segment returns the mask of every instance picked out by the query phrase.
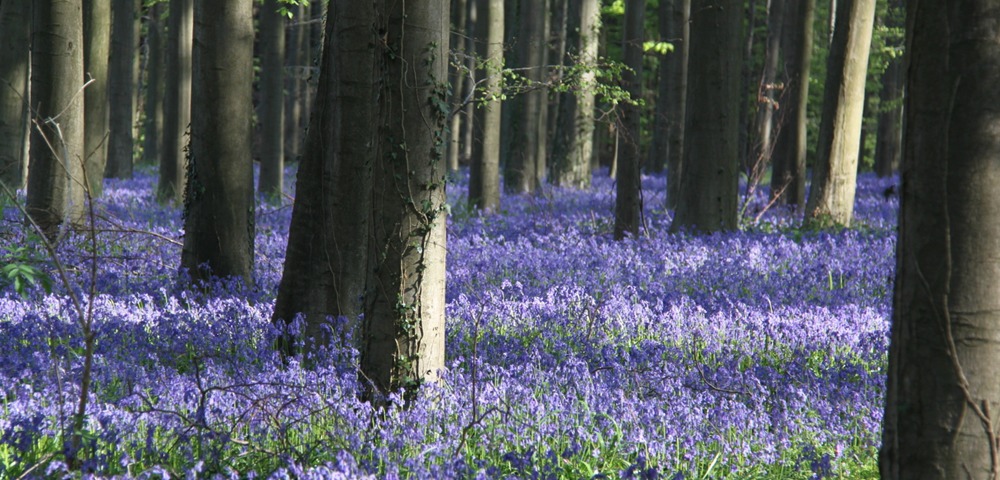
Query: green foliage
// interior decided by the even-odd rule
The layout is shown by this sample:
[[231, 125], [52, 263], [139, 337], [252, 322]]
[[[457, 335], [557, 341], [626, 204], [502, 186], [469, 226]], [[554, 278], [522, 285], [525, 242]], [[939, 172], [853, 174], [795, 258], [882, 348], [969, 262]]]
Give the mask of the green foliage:
[[23, 246], [15, 249], [0, 257], [0, 283], [12, 287], [22, 298], [27, 299], [31, 288], [40, 286], [47, 293], [51, 293], [52, 281], [49, 274], [36, 266], [39, 262], [33, 258], [29, 249]]

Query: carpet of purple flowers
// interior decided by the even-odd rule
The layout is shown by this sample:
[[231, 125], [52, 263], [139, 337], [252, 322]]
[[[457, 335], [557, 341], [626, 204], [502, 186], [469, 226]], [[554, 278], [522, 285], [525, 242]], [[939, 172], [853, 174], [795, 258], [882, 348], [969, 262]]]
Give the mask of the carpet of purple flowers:
[[[81, 237], [69, 236], [60, 243], [60, 257], [82, 298], [89, 300], [90, 261], [99, 260], [92, 312], [97, 338], [93, 390], [79, 457], [89, 478], [768, 478], [877, 477], [874, 457], [879, 439], [894, 252], [896, 201], [881, 194], [894, 181], [861, 177], [854, 229], [833, 232], [801, 230], [794, 215], [771, 209], [741, 232], [703, 236], [667, 234], [671, 216], [662, 209], [664, 178], [644, 177], [646, 231], [638, 239], [612, 241], [613, 183], [600, 174], [589, 192], [548, 189], [539, 197], [505, 197], [501, 213], [483, 217], [463, 207], [464, 182], [449, 186], [453, 206], [448, 245], [448, 369], [439, 385], [424, 386], [417, 402], [375, 410], [357, 400], [356, 353], [343, 345], [331, 347], [313, 369], [283, 363], [270, 347], [277, 333], [269, 321], [284, 252], [291, 205], [258, 207], [255, 289], [224, 283], [193, 291], [177, 280], [182, 222], [179, 210], [153, 202], [154, 175], [146, 170], [130, 181], [110, 181], [97, 206], [99, 247], [95, 253]], [[67, 434], [80, 390], [82, 344], [80, 327], [65, 286], [55, 282], [52, 293], [3, 285], [0, 294], [0, 478], [79, 476], [66, 470]], [[3, 217], [0, 265], [22, 261], [52, 273], [54, 263], [28, 238], [18, 212], [8, 206]], [[763, 209], [764, 198], [750, 198], [748, 213]]]

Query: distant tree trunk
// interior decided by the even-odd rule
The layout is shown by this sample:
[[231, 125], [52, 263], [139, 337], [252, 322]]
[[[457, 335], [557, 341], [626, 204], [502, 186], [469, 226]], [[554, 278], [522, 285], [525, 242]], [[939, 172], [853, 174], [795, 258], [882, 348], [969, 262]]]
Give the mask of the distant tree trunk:
[[109, 178], [131, 178], [133, 170], [133, 133], [134, 94], [133, 69], [136, 52], [135, 30], [136, 16], [136, 0], [113, 0], [113, 37], [111, 47], [111, 56], [108, 87], [108, 96], [111, 103], [110, 116], [110, 130], [108, 159], [105, 176]]
[[143, 161], [147, 163], [152, 162], [159, 158], [162, 150], [163, 122], [163, 83], [161, 78], [164, 74], [164, 66], [163, 29], [160, 19], [162, 10], [160, 2], [149, 7], [148, 13], [147, 34], [146, 83], [144, 104], [145, 108], [143, 127]]
[[[549, 33], [549, 49], [547, 53], [547, 63], [560, 64], [565, 60], [567, 33], [567, 0], [549, 0], [550, 6]], [[547, 124], [545, 128], [546, 148], [545, 152], [546, 164], [546, 175], [552, 174], [554, 167], [553, 160], [553, 148], [555, 144], [555, 134], [559, 120], [559, 115], [561, 99], [569, 94], [554, 94], [547, 98]], [[561, 83], [563, 76], [562, 68], [555, 68], [550, 74], [550, 78], [557, 83]], [[553, 181], [552, 177], [548, 177], [548, 181]]]
[[[548, 153], [549, 149], [548, 145], [549, 89], [545, 87], [538, 92], [538, 119], [535, 123], [536, 136], [535, 161], [535, 188], [540, 190], [547, 181], [548, 175]], [[540, 36], [540, 45], [539, 64], [543, 67], [539, 74], [539, 80], [543, 82], [547, 81], [552, 70], [549, 66], [549, 41], [551, 25], [549, 13], [552, 7], [552, 0], [545, 0], [546, 6], [540, 13], [542, 21]]]
[[31, 5], [30, 0], [4, 0], [0, 5], [0, 31], [4, 32], [0, 40], [0, 180], [12, 190], [22, 188], [26, 179], [26, 151], [28, 132], [29, 58]]
[[768, 32], [766, 44], [765, 61], [757, 96], [757, 142], [753, 159], [754, 173], [762, 173], [771, 160], [774, 144], [774, 129], [775, 113], [779, 108], [779, 104], [782, 100], [783, 86], [778, 83], [777, 77], [780, 55], [780, 47], [784, 17], [784, 11], [786, 0], [768, 0]]
[[[284, 267], [273, 315], [274, 322], [291, 322], [299, 312], [305, 316], [304, 335], [310, 342], [307, 347], [329, 343], [328, 333], [347, 333], [327, 330], [329, 319], [346, 318], [350, 330], [354, 330], [362, 312], [367, 270], [368, 238], [371, 210], [372, 166], [377, 153], [376, 108], [377, 89], [376, 48], [380, 40], [371, 26], [377, 24], [376, 10], [364, 2], [333, 2], [327, 11], [326, 32], [320, 66], [317, 103], [312, 118], [298, 172], [295, 197]], [[294, 353], [292, 339], [285, 339], [283, 347], [285, 353]]]
[[84, 24], [84, 67], [86, 80], [93, 80], [84, 91], [84, 157], [86, 161], [85, 171], [90, 194], [95, 197], [101, 194], [107, 159], [109, 142], [109, 113], [111, 102], [109, 95], [109, 59], [112, 17], [111, 0], [83, 0]]
[[[616, 185], [615, 219], [614, 236], [619, 240], [627, 236], [637, 237], [639, 233], [642, 206], [640, 177], [641, 151], [641, 129], [640, 125], [641, 107], [633, 104], [627, 104], [623, 106], [622, 136], [624, 147], [618, 162], [618, 173]], [[623, 45], [625, 64], [629, 69], [623, 73], [622, 84], [632, 99], [641, 99], [643, 91], [642, 85], [645, 0], [628, 0], [625, 5], [624, 45]]]
[[445, 181], [447, 169], [443, 139], [447, 114], [447, 78], [448, 0], [433, 0], [419, 3], [387, 2], [387, 44], [381, 54], [385, 74], [379, 95], [381, 150], [373, 169], [374, 191], [370, 286], [366, 300], [360, 364], [363, 375], [382, 396], [405, 387], [412, 396], [416, 386], [425, 381], [435, 381], [444, 365], [445, 319], [445, 242], [446, 210]]
[[782, 97], [779, 119], [779, 127], [776, 137], [772, 165], [772, 177], [770, 185], [771, 198], [778, 197], [778, 204], [798, 205], [800, 209], [805, 204], [805, 172], [807, 148], [807, 112], [809, 93], [809, 74], [811, 62], [815, 0], [787, 0], [784, 14], [785, 24], [782, 29], [782, 49], [785, 65], [785, 87]]
[[757, 92], [754, 83], [755, 72], [753, 68], [753, 54], [756, 41], [756, 29], [758, 17], [756, 5], [757, 0], [746, 0], [745, 5], [745, 19], [746, 26], [744, 40], [743, 64], [741, 71], [741, 77], [739, 109], [739, 170], [748, 174], [752, 173], [754, 159], [751, 159], [752, 146], [754, 142], [752, 138], [755, 116], [750, 110], [750, 104], [748, 100], [755, 97]]
[[691, 8], [690, 58], [699, 60], [690, 64], [688, 69], [687, 122], [684, 141], [681, 189], [671, 230], [676, 231], [688, 228], [706, 232], [736, 229], [738, 185], [740, 77], [742, 62], [741, 28], [742, 18], [741, 2], [734, 0], [692, 0]]
[[[481, 21], [478, 17], [478, 6], [479, 0], [467, 0], [467, 12], [468, 16], [466, 26], [467, 34], [465, 48], [467, 56], [465, 66], [469, 73], [467, 95], [475, 96], [476, 80], [477, 48], [476, 44], [478, 35], [481, 31], [477, 25]], [[475, 101], [466, 104], [464, 113], [465, 119], [462, 125], [462, 159], [471, 163], [473, 157], [474, 147], [476, 137], [475, 132], [480, 117], [477, 113]]]
[[482, 128], [483, 132], [482, 148], [479, 155], [474, 156], [470, 170], [469, 201], [479, 209], [491, 211], [497, 210], [500, 204], [499, 189], [499, 174], [501, 111], [500, 91], [501, 71], [504, 63], [503, 42], [503, 2], [489, 1], [486, 59], [477, 68], [484, 77], [484, 96], [496, 98], [488, 101], [482, 107], [485, 111]]
[[527, 69], [520, 73], [534, 89], [519, 95], [519, 108], [515, 110], [516, 120], [512, 126], [513, 140], [504, 173], [505, 191], [509, 193], [532, 193], [537, 187], [538, 148], [541, 113], [546, 92], [536, 86], [543, 80], [544, 71], [542, 67], [546, 45], [544, 41], [544, 20], [547, 10], [545, 0], [533, 0], [522, 5], [521, 17], [517, 41], [518, 55], [518, 66]]
[[940, 2], [918, 0], [907, 4], [907, 89], [899, 235], [885, 409], [880, 463], [881, 479], [996, 479], [1000, 474], [996, 425], [1000, 402], [1000, 383], [996, 382], [1000, 360], [1000, 300], [996, 293], [1000, 280], [1000, 217], [992, 213], [1000, 210], [1000, 136], [997, 132], [996, 109], [1000, 96], [996, 87], [1000, 79], [1000, 12], [993, 1]]
[[817, 160], [813, 170], [811, 186], [806, 211], [806, 222], [821, 225], [835, 224], [849, 225], [852, 217], [860, 136], [864, 102], [864, 93], [868, 59], [874, 19], [875, 0], [840, 0], [834, 38], [828, 60], [825, 85], [823, 113], [817, 147]]
[[191, 119], [191, 100], [193, 25], [194, 0], [170, 0], [169, 9], [168, 41], [166, 63], [167, 72], [164, 96], [164, 124], [163, 149], [161, 157], [157, 195], [161, 201], [181, 201], [185, 190], [186, 176], [185, 159], [188, 141], [186, 133]]
[[[891, 58], [882, 77], [882, 91], [880, 97], [880, 107], [878, 115], [877, 132], [877, 137], [874, 158], [874, 170], [881, 178], [891, 176], [898, 167], [901, 153], [902, 131], [902, 106], [900, 100], [902, 96], [902, 58]], [[894, 0], [889, 3], [890, 13], [888, 19], [894, 19], [903, 8], [902, 0]], [[895, 23], [891, 20], [890, 26], [899, 27]]]
[[467, 97], [473, 85], [467, 81], [469, 77], [464, 70], [464, 63], [461, 56], [472, 53], [465, 50], [466, 38], [468, 34], [466, 26], [468, 17], [467, 6], [468, 0], [457, 0], [453, 5], [452, 20], [455, 26], [450, 41], [453, 62], [461, 62], [462, 68], [453, 68], [451, 74], [453, 88], [451, 104], [453, 110], [450, 122], [449, 134], [448, 165], [449, 172], [453, 174], [458, 173], [462, 148], [462, 132], [464, 115], [459, 113], [460, 108], [464, 110], [463, 102]]
[[[83, 95], [79, 94], [84, 83], [83, 46], [83, 16], [81, 3], [67, 0], [33, 1], [31, 56], [31, 104], [35, 109], [36, 127], [31, 130], [29, 172], [26, 203], [26, 210], [50, 240], [55, 240], [63, 222], [78, 224], [82, 222], [85, 209], [84, 166], [84, 122]], [[46, 119], [58, 119], [47, 123]]]
[[308, 21], [308, 6], [300, 2], [295, 8], [292, 23], [286, 30], [288, 34], [287, 44], [286, 67], [291, 72], [286, 77], [285, 89], [284, 124], [285, 131], [284, 138], [286, 159], [298, 159], [302, 153], [302, 139], [304, 135], [304, 123], [302, 113], [304, 100], [302, 86], [305, 83], [301, 80], [305, 75], [310, 62], [303, 52], [307, 42], [309, 27], [302, 22]]
[[557, 185], [578, 188], [589, 187], [591, 179], [591, 167], [594, 155], [594, 115], [597, 53], [600, 36], [600, 16], [599, 5], [596, 0], [569, 1], [566, 56], [562, 65], [579, 65], [590, 66], [580, 76], [575, 92], [563, 96], [560, 101], [559, 116], [553, 147], [552, 182]]
[[285, 31], [285, 18], [278, 12], [282, 4], [277, 0], [266, 0], [260, 11], [260, 40], [262, 52], [260, 79], [260, 103], [258, 121], [261, 138], [259, 193], [272, 201], [279, 202], [283, 192], [284, 170], [284, 97], [283, 93], [284, 81]]
[[185, 233], [181, 264], [195, 280], [216, 277], [240, 277], [248, 285], [253, 285], [254, 237], [254, 193], [251, 145], [252, 112], [253, 50], [254, 33], [252, 18], [252, 0], [217, 0], [210, 2], [197, 2], [195, 13], [195, 48], [193, 54], [191, 153], [185, 197]]
[[671, 0], [668, 23], [668, 37], [674, 46], [674, 51], [666, 57], [667, 85], [664, 100], [667, 109], [666, 118], [668, 129], [665, 136], [666, 164], [668, 175], [667, 182], [666, 207], [675, 210], [679, 196], [681, 180], [683, 175], [682, 164], [686, 118], [686, 102], [690, 28], [690, 14], [691, 0]]

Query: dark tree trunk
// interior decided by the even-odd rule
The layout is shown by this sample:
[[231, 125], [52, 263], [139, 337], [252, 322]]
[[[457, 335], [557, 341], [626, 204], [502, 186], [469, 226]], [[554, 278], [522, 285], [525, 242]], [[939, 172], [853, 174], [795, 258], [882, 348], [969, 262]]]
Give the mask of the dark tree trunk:
[[541, 113], [546, 92], [536, 86], [543, 80], [543, 70], [542, 65], [546, 46], [544, 42], [544, 18], [547, 11], [545, 0], [534, 0], [522, 4], [520, 13], [521, 19], [516, 43], [518, 52], [517, 66], [524, 69], [521, 74], [526, 80], [531, 90], [521, 94], [514, 100], [518, 103], [513, 115], [517, 118], [510, 127], [513, 137], [504, 171], [504, 181], [505, 191], [509, 193], [532, 193], [537, 186], [538, 148]]
[[162, 5], [158, 3], [149, 7], [148, 12], [147, 32], [146, 43], [147, 47], [146, 68], [146, 83], [144, 104], [143, 141], [143, 162], [150, 163], [156, 161], [159, 157], [162, 150], [163, 124], [163, 94], [164, 56], [163, 27], [160, 20]]
[[109, 58], [112, 21], [112, 0], [83, 0], [84, 24], [84, 61], [85, 79], [92, 81], [84, 91], [84, 157], [86, 161], [85, 171], [90, 194], [98, 197], [101, 193], [105, 172], [109, 141], [109, 113], [111, 102], [109, 95]]
[[166, 62], [167, 73], [164, 96], [164, 133], [157, 194], [160, 201], [181, 201], [185, 190], [186, 176], [185, 159], [188, 142], [187, 134], [191, 116], [192, 57], [194, 0], [169, 0], [168, 40]]
[[[902, 76], [902, 58], [891, 58], [882, 77], [882, 91], [880, 97], [880, 106], [877, 125], [877, 136], [874, 157], [874, 169], [877, 175], [884, 178], [892, 175], [898, 167], [900, 161], [902, 136], [902, 106], [901, 102], [903, 81]], [[898, 27], [892, 19], [897, 18], [899, 12], [903, 10], [902, 0], [894, 0], [889, 3], [889, 26]]]
[[291, 25], [286, 29], [288, 33], [287, 44], [286, 67], [290, 73], [286, 76], [284, 113], [285, 113], [284, 127], [285, 157], [291, 160], [297, 160], [302, 154], [302, 147], [305, 125], [309, 120], [304, 121], [302, 113], [304, 100], [302, 87], [304, 83], [301, 79], [308, 76], [308, 68], [312, 65], [304, 53], [307, 41], [309, 28], [304, 22], [309, 20], [307, 4], [299, 3], [295, 9]]
[[252, 0], [218, 0], [210, 2], [197, 2], [195, 13], [195, 44], [193, 60], [191, 150], [185, 196], [185, 233], [181, 264], [195, 280], [216, 277], [239, 277], [248, 285], [253, 285], [254, 237], [254, 193], [251, 145], [252, 112], [253, 50], [254, 33], [252, 18]]
[[266, 0], [260, 11], [260, 39], [262, 52], [260, 79], [260, 100], [258, 120], [258, 126], [261, 137], [260, 152], [260, 172], [258, 190], [261, 195], [274, 202], [280, 202], [283, 191], [284, 175], [284, 100], [283, 96], [284, 78], [285, 34], [285, 18], [278, 12], [282, 4], [277, 0]]
[[111, 105], [109, 126], [110, 132], [107, 164], [104, 177], [115, 178], [131, 178], [133, 170], [133, 141], [134, 85], [133, 78], [136, 49], [135, 33], [136, 15], [136, 0], [113, 0], [113, 30], [108, 87], [108, 95]]
[[0, 181], [13, 190], [23, 187], [26, 177], [27, 158], [26, 153], [28, 133], [29, 58], [31, 4], [29, 0], [4, 0], [0, 5], [0, 31], [4, 32], [0, 40]]
[[[641, 131], [640, 126], [641, 106], [633, 104], [625, 104], [623, 110], [622, 134], [623, 144], [622, 154], [618, 161], [618, 172], [616, 186], [614, 237], [619, 240], [627, 236], [636, 237], [639, 233], [642, 203], [641, 198], [640, 170], [641, 158]], [[630, 69], [623, 73], [622, 83], [632, 99], [641, 99], [643, 91], [642, 84], [645, 0], [628, 0], [625, 6], [624, 49], [625, 65]]]

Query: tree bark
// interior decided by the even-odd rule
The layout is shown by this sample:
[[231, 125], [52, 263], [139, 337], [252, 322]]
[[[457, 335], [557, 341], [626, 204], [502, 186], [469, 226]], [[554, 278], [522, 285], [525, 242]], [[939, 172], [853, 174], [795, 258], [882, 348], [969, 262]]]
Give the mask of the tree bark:
[[113, 38], [111, 46], [111, 55], [108, 86], [108, 95], [111, 105], [109, 116], [110, 133], [107, 165], [104, 173], [107, 178], [131, 178], [133, 170], [133, 131], [134, 95], [133, 70], [136, 51], [135, 31], [136, 15], [136, 0], [113, 0]]
[[848, 226], [852, 219], [859, 146], [862, 123], [866, 74], [874, 20], [875, 0], [840, 0], [833, 41], [828, 59], [824, 97], [823, 114], [817, 147], [817, 159], [813, 169], [811, 186], [806, 211], [806, 223], [824, 226], [834, 224]]
[[1000, 218], [990, 214], [1000, 208], [1000, 164], [1000, 137], [996, 129], [995, 106], [1000, 97], [995, 87], [1000, 79], [1000, 12], [993, 1], [936, 2], [920, 0], [908, 4], [907, 91], [901, 197], [901, 210], [886, 403], [880, 464], [882, 479], [920, 478], [924, 479], [997, 478], [1000, 474], [995, 414], [1000, 408], [1000, 385], [996, 381], [1000, 359], [1000, 300], [995, 291], [1000, 281]]
[[150, 163], [158, 159], [162, 150], [163, 124], [163, 94], [164, 56], [163, 28], [160, 20], [162, 11], [161, 4], [157, 3], [149, 7], [148, 11], [147, 34], [146, 40], [147, 52], [145, 73], [146, 77], [146, 83], [144, 105], [145, 112], [143, 126], [143, 162]]
[[82, 223], [85, 206], [84, 151], [84, 117], [82, 88], [84, 84], [83, 45], [83, 14], [80, 2], [65, 0], [33, 1], [31, 67], [31, 104], [35, 109], [35, 117], [38, 124], [31, 132], [26, 210], [51, 241], [57, 238], [60, 226], [66, 222], [77, 224]]
[[90, 196], [99, 196], [102, 190], [108, 152], [110, 127], [109, 120], [111, 100], [109, 96], [109, 60], [112, 19], [111, 0], [83, 0], [84, 24], [84, 59], [85, 79], [93, 80], [84, 91], [84, 157], [87, 161], [85, 170]]
[[770, 187], [770, 198], [778, 198], [777, 203], [802, 207], [805, 202], [805, 174], [807, 147], [807, 119], [809, 91], [809, 75], [812, 53], [815, 0], [794, 0], [787, 2], [784, 14], [785, 24], [782, 29], [782, 50], [785, 61], [785, 89], [782, 97], [779, 127], [776, 137], [772, 165], [772, 177]]
[[521, 19], [516, 44], [518, 49], [517, 66], [524, 69], [520, 74], [525, 78], [530, 90], [519, 95], [518, 107], [515, 111], [516, 120], [512, 126], [513, 141], [509, 147], [510, 151], [504, 171], [504, 184], [506, 193], [532, 193], [537, 187], [539, 157], [539, 134], [542, 109], [546, 92], [537, 86], [543, 81], [543, 61], [546, 45], [544, 41], [544, 20], [547, 10], [545, 0], [534, 0], [522, 4]]
[[195, 12], [195, 45], [193, 59], [191, 151], [185, 197], [185, 233], [181, 264], [195, 281], [215, 277], [239, 277], [248, 285], [253, 285], [254, 237], [254, 193], [251, 145], [252, 115], [253, 43], [252, 0], [219, 0], [210, 2], [197, 2]]
[[757, 139], [754, 156], [751, 160], [754, 174], [762, 174], [771, 160], [774, 144], [774, 130], [775, 114], [782, 99], [783, 86], [778, 84], [778, 72], [785, 4], [787, 0], [769, 0], [767, 25], [768, 29], [764, 66], [757, 95]]
[[489, 1], [486, 59], [477, 67], [484, 79], [484, 95], [487, 99], [484, 104], [482, 149], [473, 159], [470, 172], [469, 201], [479, 210], [496, 211], [500, 206], [499, 185], [500, 134], [501, 126], [501, 104], [500, 97], [501, 71], [504, 65], [503, 42], [503, 2]]
[[191, 103], [193, 22], [194, 0], [170, 0], [169, 11], [168, 40], [166, 62], [167, 73], [164, 96], [164, 131], [157, 194], [160, 201], [179, 201], [183, 199], [186, 181], [185, 157], [188, 141], [187, 134], [191, 116]]
[[[618, 172], [616, 186], [615, 217], [614, 236], [619, 241], [627, 236], [638, 237], [641, 219], [641, 129], [640, 125], [641, 107], [635, 104], [625, 104], [623, 107], [622, 136], [624, 147], [618, 162]], [[642, 86], [645, 0], [628, 0], [625, 5], [624, 43], [623, 47], [625, 64], [629, 68], [623, 73], [622, 84], [633, 100], [642, 99], [643, 90]]]
[[305, 125], [310, 120], [304, 121], [302, 113], [304, 100], [302, 87], [304, 83], [301, 78], [308, 76], [306, 72], [311, 65], [310, 60], [306, 58], [304, 51], [308, 36], [308, 26], [301, 22], [309, 21], [308, 6], [300, 2], [295, 8], [292, 23], [286, 30], [288, 34], [287, 43], [286, 67], [291, 73], [286, 76], [285, 93], [284, 119], [285, 132], [284, 137], [286, 158], [297, 161], [303, 153], [302, 148]]
[[685, 132], [680, 196], [671, 227], [672, 231], [690, 229], [706, 232], [737, 229], [738, 166], [740, 118], [739, 114], [742, 47], [741, 43], [742, 3], [735, 0], [693, 0], [691, 6], [690, 57], [700, 60], [689, 65], [687, 104], [688, 120]]
[[[902, 57], [897, 57], [890, 60], [883, 75], [877, 126], [877, 136], [874, 157], [874, 169], [877, 175], [882, 178], [891, 176], [898, 167], [900, 160], [902, 136], [902, 106], [901, 102], [903, 81], [902, 76]], [[903, 9], [902, 0], [894, 0], [889, 3], [889, 11], [888, 20], [889, 26], [898, 27], [897, 20], [893, 20]]]
[[30, 32], [31, 4], [29, 0], [4, 0], [0, 5], [0, 31], [4, 32], [0, 40], [0, 181], [13, 190], [22, 188], [26, 179], [27, 157], [28, 121], [29, 69], [30, 63], [29, 48], [31, 39]]
[[686, 119], [687, 74], [689, 57], [690, 19], [691, 0], [672, 0], [668, 23], [669, 30], [668, 37], [674, 45], [674, 50], [666, 60], [669, 80], [667, 83], [665, 101], [667, 107], [666, 158], [666, 164], [668, 175], [667, 181], [666, 206], [671, 209], [676, 209], [683, 174], [682, 165]]
[[260, 100], [258, 120], [258, 126], [261, 137], [260, 156], [260, 172], [258, 190], [261, 195], [274, 202], [280, 202], [283, 191], [284, 175], [284, 95], [285, 18], [278, 12], [282, 4], [277, 0], [266, 0], [260, 11], [260, 40], [262, 52], [260, 79]]
[[456, 63], [456, 67], [452, 69], [451, 74], [453, 89], [451, 102], [453, 111], [450, 121], [449, 133], [448, 168], [453, 175], [457, 173], [461, 162], [463, 124], [470, 120], [464, 116], [464, 102], [473, 86], [468, 80], [469, 76], [464, 70], [464, 56], [472, 53], [465, 50], [466, 39], [468, 35], [467, 28], [468, 13], [467, 0], [457, 0], [453, 5], [452, 20], [455, 26], [451, 36], [451, 61]]

